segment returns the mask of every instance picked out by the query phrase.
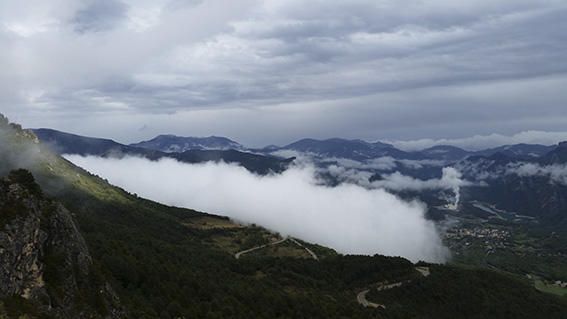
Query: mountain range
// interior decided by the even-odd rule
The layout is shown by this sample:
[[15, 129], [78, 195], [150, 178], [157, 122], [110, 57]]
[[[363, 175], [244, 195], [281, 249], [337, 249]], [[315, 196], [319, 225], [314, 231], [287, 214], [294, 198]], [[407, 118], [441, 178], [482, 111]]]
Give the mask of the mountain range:
[[[75, 154], [85, 156], [90, 155], [95, 156], [112, 157], [135, 156], [143, 157], [153, 160], [158, 160], [162, 158], [171, 158], [186, 163], [220, 162], [221, 161], [228, 163], [236, 163], [255, 173], [262, 174], [267, 174], [271, 172], [282, 172], [293, 160], [293, 158], [281, 159], [283, 158], [267, 155], [263, 155], [240, 151], [231, 148], [225, 149], [214, 149], [217, 139], [204, 139], [203, 142], [207, 141], [213, 144], [202, 144], [207, 145], [212, 149], [203, 149], [204, 147], [193, 149], [188, 149], [181, 152], [169, 152], [161, 151], [157, 144], [151, 144], [139, 143], [144, 145], [155, 146], [159, 149], [146, 148], [130, 145], [121, 144], [112, 140], [80, 136], [72, 134], [49, 129], [37, 129], [33, 131], [42, 142], [47, 145], [55, 152], [59, 154]], [[179, 139], [165, 136], [164, 138], [177, 141]], [[172, 147], [169, 143], [167, 149]]]
[[486, 156], [473, 156], [458, 162], [454, 165], [472, 185], [466, 188], [465, 198], [492, 203], [498, 207], [508, 211], [517, 212], [523, 215], [535, 217], [545, 224], [557, 229], [567, 230], [567, 166], [567, 143], [561, 143], [557, 146], [549, 148], [548, 152], [538, 157], [526, 157], [522, 154], [504, 152]]
[[183, 137], [172, 135], [160, 135], [150, 140], [132, 144], [129, 146], [156, 150], [170, 153], [175, 152], [184, 152], [190, 150], [243, 150], [244, 148], [241, 144], [224, 137], [218, 137], [214, 136], [206, 137]]
[[[112, 140], [86, 137], [48, 129], [37, 129], [33, 131], [40, 140], [58, 154], [72, 154], [111, 157], [138, 156], [154, 160], [165, 158], [171, 158], [187, 163], [220, 162], [234, 163], [242, 166], [254, 173], [261, 174], [279, 173], [287, 169], [295, 158], [277, 156], [300, 154], [310, 156], [312, 161], [320, 168], [320, 177], [330, 185], [335, 185], [341, 182], [341, 178], [326, 173], [328, 168], [333, 165], [351, 165], [351, 169], [370, 172], [374, 174], [363, 183], [381, 180], [383, 175], [395, 171], [412, 178], [422, 179], [441, 178], [443, 166], [455, 166], [463, 175], [464, 179], [474, 183], [464, 188], [465, 199], [486, 201], [504, 209], [521, 213], [528, 216], [540, 217], [545, 216], [544, 223], [567, 226], [567, 192], [562, 183], [551, 183], [543, 176], [520, 176], [507, 173], [513, 163], [529, 163], [540, 166], [567, 163], [567, 143], [551, 146], [527, 144], [506, 145], [494, 148], [472, 152], [453, 146], [439, 145], [419, 151], [408, 152], [397, 149], [393, 145], [379, 142], [371, 143], [360, 140], [351, 140], [336, 138], [325, 140], [303, 139], [282, 147], [272, 146], [261, 149], [246, 149], [240, 144], [229, 139], [216, 137], [204, 138], [180, 137], [169, 135], [161, 135], [150, 141], [127, 145], [118, 143]], [[375, 162], [386, 159], [393, 164], [384, 165]], [[343, 163], [345, 159], [360, 164]], [[479, 179], [479, 175], [493, 177]], [[177, 148], [182, 152], [174, 152]]]
[[321, 140], [308, 138], [299, 140], [284, 146], [271, 145], [263, 148], [248, 148], [237, 142], [225, 137], [184, 137], [173, 135], [160, 135], [150, 140], [127, 145], [118, 143], [112, 140], [87, 137], [71, 134], [50, 129], [35, 129], [34, 131], [43, 142], [51, 144], [57, 152], [85, 155], [104, 155], [112, 151], [127, 154], [143, 154], [148, 157], [159, 157], [164, 155], [150, 151], [166, 153], [183, 153], [189, 151], [223, 151], [232, 150], [241, 152], [263, 154], [267, 155], [280, 151], [294, 151], [313, 155], [322, 158], [342, 158], [361, 161], [383, 157], [391, 157], [397, 159], [421, 160], [430, 159], [434, 160], [455, 161], [472, 156], [489, 156], [499, 153], [513, 157], [534, 158], [544, 155], [554, 149], [554, 146], [531, 144], [524, 144], [506, 145], [478, 151], [468, 151], [458, 147], [445, 145], [438, 145], [418, 151], [405, 151], [398, 149], [391, 144], [379, 142], [368, 142], [361, 140], [354, 140], [335, 138]]

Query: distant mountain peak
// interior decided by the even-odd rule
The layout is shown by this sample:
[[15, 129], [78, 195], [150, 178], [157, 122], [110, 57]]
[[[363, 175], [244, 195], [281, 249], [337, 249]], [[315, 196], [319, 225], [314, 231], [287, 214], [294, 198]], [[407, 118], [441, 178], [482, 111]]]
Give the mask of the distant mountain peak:
[[428, 150], [442, 149], [447, 150], [464, 150], [461, 148], [456, 146], [450, 145], [440, 144], [442, 145], [436, 145], [428, 148], [423, 151]]
[[447, 145], [438, 145], [425, 149], [419, 152], [426, 157], [443, 160], [459, 160], [464, 158], [471, 154], [471, 153], [465, 150], [455, 146]]
[[387, 156], [406, 159], [413, 159], [413, 155], [409, 153], [396, 149], [392, 145], [380, 142], [371, 143], [360, 139], [331, 138], [322, 140], [310, 138], [305, 138], [285, 146], [282, 149], [290, 150], [307, 153], [312, 153], [322, 157], [327, 157], [346, 158], [356, 160], [365, 160]]
[[130, 146], [143, 148], [170, 153], [181, 153], [190, 150], [229, 150], [233, 149], [238, 150], [243, 150], [244, 148], [241, 144], [225, 137], [216, 136], [202, 137], [187, 137], [170, 134], [162, 134], [150, 140], [132, 144]]
[[503, 153], [510, 157], [516, 157], [535, 158], [540, 157], [546, 154], [555, 148], [554, 146], [548, 146], [536, 144], [532, 144], [520, 143], [521, 144], [504, 145], [497, 147], [476, 152], [476, 154], [489, 156], [498, 153]]

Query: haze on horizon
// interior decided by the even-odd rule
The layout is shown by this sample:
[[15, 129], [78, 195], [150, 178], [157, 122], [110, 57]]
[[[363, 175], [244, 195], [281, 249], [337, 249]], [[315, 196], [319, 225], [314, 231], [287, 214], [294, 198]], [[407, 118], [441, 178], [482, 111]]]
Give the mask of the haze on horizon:
[[567, 2], [562, 0], [468, 1], [428, 0], [337, 1], [255, 0], [232, 1], [210, 0], [92, 0], [18, 1], [9, 0], [0, 2], [0, 111], [26, 127], [49, 127], [86, 135], [112, 138], [124, 142], [139, 141], [163, 133], [191, 136], [225, 135], [251, 147], [287, 143], [303, 137], [327, 138], [339, 137], [386, 141], [432, 139], [405, 145], [410, 148], [430, 144], [441, 138], [460, 146], [471, 144], [486, 146], [511, 142], [534, 142], [551, 144], [567, 139], [567, 90]]

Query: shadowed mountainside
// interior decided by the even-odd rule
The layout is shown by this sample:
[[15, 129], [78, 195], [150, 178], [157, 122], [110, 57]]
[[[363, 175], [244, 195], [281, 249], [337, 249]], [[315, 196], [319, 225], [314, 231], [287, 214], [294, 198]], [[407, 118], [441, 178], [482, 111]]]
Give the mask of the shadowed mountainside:
[[158, 160], [164, 158], [172, 158], [185, 163], [221, 162], [234, 163], [242, 166], [252, 172], [263, 175], [273, 172], [278, 173], [284, 171], [293, 160], [293, 158], [283, 159], [267, 155], [261, 155], [238, 151], [233, 149], [223, 150], [214, 150], [192, 149], [177, 153], [170, 153], [139, 147], [124, 145], [111, 140], [86, 137], [48, 129], [37, 129], [33, 131], [43, 143], [47, 145], [55, 152], [59, 154], [75, 154], [85, 156], [89, 155], [107, 157], [113, 157], [134, 156], [143, 157], [152, 160]]

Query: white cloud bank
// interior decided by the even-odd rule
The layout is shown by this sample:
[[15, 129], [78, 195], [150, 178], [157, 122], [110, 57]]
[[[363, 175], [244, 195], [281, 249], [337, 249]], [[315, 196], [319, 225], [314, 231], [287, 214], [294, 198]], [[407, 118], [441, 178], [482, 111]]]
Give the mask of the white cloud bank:
[[459, 171], [452, 167], [446, 167], [442, 169], [442, 177], [438, 179], [421, 180], [396, 172], [392, 174], [382, 176], [382, 180], [372, 182], [372, 186], [377, 187], [400, 191], [406, 190], [415, 191], [443, 189], [453, 190], [457, 193], [459, 188], [467, 184], [466, 182], [462, 180], [462, 176]]
[[424, 206], [415, 202], [405, 202], [381, 189], [371, 190], [352, 184], [344, 184], [334, 188], [317, 185], [314, 169], [309, 167], [294, 167], [279, 175], [259, 176], [250, 173], [241, 167], [225, 164], [206, 163], [194, 165], [181, 163], [171, 159], [152, 161], [139, 158], [110, 159], [67, 155], [67, 159], [80, 166], [107, 179], [112, 183], [147, 198], [171, 205], [186, 207], [227, 216], [236, 220], [258, 224], [275, 231], [334, 248], [341, 253], [360, 254], [379, 254], [404, 257], [414, 261], [422, 260], [438, 262], [445, 260], [448, 254], [440, 239], [434, 224], [424, 218]]
[[370, 172], [346, 168], [333, 165], [328, 168], [328, 173], [342, 182], [351, 183], [362, 186], [367, 189], [385, 189], [393, 191], [415, 191], [417, 192], [429, 190], [451, 190], [454, 194], [454, 201], [448, 205], [456, 210], [460, 202], [460, 191], [461, 187], [470, 185], [471, 183], [463, 179], [460, 171], [452, 167], [444, 167], [442, 170], [442, 177], [425, 180], [418, 179], [411, 176], [404, 175], [398, 171], [390, 174], [385, 174], [381, 175], [381, 179], [371, 182], [370, 179], [374, 174]]
[[510, 165], [507, 169], [507, 174], [515, 174], [522, 177], [537, 176], [547, 177], [553, 182], [558, 184], [567, 185], [567, 165], [554, 164], [554, 165], [541, 166], [537, 164], [531, 163], [520, 163], [518, 164]]

